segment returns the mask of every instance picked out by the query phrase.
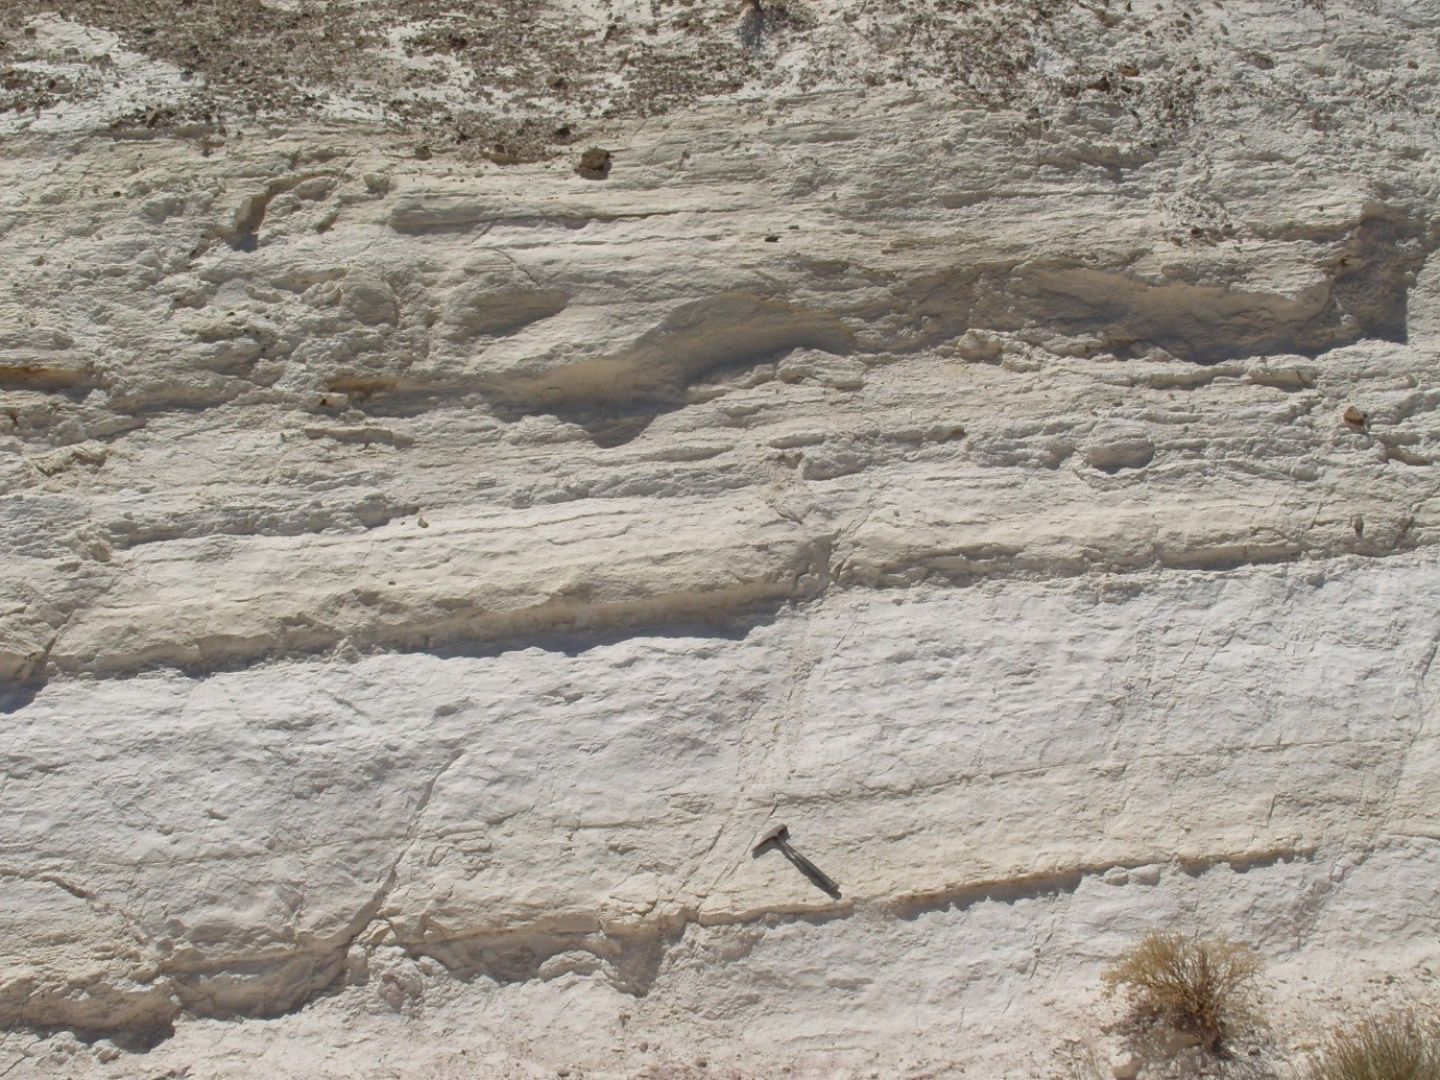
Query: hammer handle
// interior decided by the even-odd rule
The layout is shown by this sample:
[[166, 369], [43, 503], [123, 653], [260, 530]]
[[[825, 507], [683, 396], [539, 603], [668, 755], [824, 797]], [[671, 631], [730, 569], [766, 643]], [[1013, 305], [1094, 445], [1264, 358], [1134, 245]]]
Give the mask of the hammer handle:
[[787, 843], [779, 843], [781, 850], [796, 867], [819, 888], [837, 900], [842, 896], [839, 886], [827, 875], [803, 855], [796, 851]]

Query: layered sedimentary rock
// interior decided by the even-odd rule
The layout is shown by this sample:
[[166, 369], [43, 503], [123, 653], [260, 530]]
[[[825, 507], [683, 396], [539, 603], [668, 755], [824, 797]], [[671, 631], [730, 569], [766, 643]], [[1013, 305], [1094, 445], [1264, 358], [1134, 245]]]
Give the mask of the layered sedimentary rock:
[[[1277, 1035], [1256, 1053], [1279, 1069], [1373, 977], [1393, 995], [1433, 999], [1440, 835], [1435, 657], [1440, 599], [1440, 272], [1436, 268], [1435, 12], [1403, 4], [1039, 5], [535, 5], [477, 13], [318, 8], [299, 0], [153, 26], [121, 5], [21, 6], [3, 17], [8, 116], [0, 122], [0, 724], [6, 735], [0, 861], [0, 1067], [38, 1075], [546, 1075], [833, 1074], [1051, 1076], [1069, 1039], [1107, 1051], [1097, 971], [1146, 928], [1175, 926], [1250, 940], [1267, 957]], [[833, 900], [753, 839], [780, 822], [843, 891]], [[269, 71], [237, 76], [246, 33], [291, 42]], [[607, 167], [575, 169], [589, 145], [609, 150]]]

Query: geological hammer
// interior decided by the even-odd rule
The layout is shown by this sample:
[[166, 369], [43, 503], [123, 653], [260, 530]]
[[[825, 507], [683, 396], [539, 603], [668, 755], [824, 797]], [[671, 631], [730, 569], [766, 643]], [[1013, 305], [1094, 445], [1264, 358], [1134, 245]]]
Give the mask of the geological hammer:
[[818, 888], [837, 900], [841, 898], [841, 890], [835, 882], [809, 860], [794, 849], [789, 842], [788, 827], [784, 824], [779, 824], [768, 829], [760, 835], [752, 849], [752, 857], [757, 858], [771, 848], [777, 849]]

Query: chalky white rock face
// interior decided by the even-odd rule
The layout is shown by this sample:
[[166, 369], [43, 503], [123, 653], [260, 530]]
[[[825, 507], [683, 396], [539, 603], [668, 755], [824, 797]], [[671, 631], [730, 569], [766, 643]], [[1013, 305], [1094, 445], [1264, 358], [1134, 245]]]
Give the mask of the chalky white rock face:
[[[1259, 1070], [1294, 1065], [1326, 1024], [1360, 1006], [1440, 996], [1440, 296], [1436, 112], [1440, 7], [1384, 0], [1080, 3], [497, 3], [493, 12], [268, 0], [244, 16], [181, 13], [146, 32], [126, 4], [21, 2], [0, 26], [0, 478], [0, 1070], [15, 1076], [1062, 1076], [1121, 1051], [1097, 974], [1149, 928], [1222, 933], [1262, 951], [1272, 1031], [1253, 1045]], [[777, 824], [841, 889], [833, 899], [755, 837]], [[269, 73], [235, 75], [243, 39], [297, 27]], [[355, 39], [332, 72], [308, 64], [321, 32]], [[587, 146], [610, 150], [608, 171], [576, 172]]]

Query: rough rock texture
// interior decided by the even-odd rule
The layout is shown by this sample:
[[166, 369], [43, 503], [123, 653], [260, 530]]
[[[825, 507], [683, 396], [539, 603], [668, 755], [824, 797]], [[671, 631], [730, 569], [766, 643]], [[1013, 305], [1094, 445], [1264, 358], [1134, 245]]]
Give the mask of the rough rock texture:
[[[1268, 959], [1272, 1033], [1252, 1046], [1254, 1076], [1298, 1062], [1325, 1022], [1376, 999], [1436, 1001], [1440, 921], [1440, 282], [1436, 117], [1440, 7], [1386, 0], [1183, 3], [618, 3], [255, 5], [18, 0], [0, 18], [0, 416], [0, 1069], [8, 1075], [219, 1076], [1073, 1076], [1120, 1047], [1096, 973], [1147, 928], [1214, 930], [1254, 943]], [[834, 901], [752, 840], [778, 822], [844, 890]]]

